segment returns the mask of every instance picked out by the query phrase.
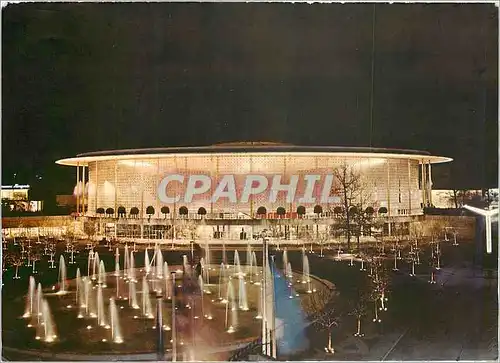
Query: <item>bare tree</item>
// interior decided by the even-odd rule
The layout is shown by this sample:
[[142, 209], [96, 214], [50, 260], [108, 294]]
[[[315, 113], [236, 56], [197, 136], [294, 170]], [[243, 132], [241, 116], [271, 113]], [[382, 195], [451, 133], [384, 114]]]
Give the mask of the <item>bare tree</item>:
[[337, 181], [338, 185], [336, 185], [335, 190], [336, 194], [340, 195], [340, 198], [342, 206], [342, 210], [339, 214], [341, 222], [338, 226], [344, 229], [347, 239], [347, 247], [348, 251], [352, 251], [350, 246], [352, 231], [351, 218], [352, 220], [352, 214], [350, 210], [355, 204], [359, 196], [361, 185], [360, 174], [351, 166], [344, 163], [332, 172]]
[[359, 291], [357, 299], [354, 303], [351, 302], [352, 311], [348, 314], [355, 317], [357, 322], [357, 329], [353, 336], [361, 337], [365, 335], [361, 331], [361, 322], [363, 317], [367, 315], [367, 301], [369, 297], [368, 295]]
[[309, 315], [316, 316], [314, 322], [319, 330], [327, 330], [327, 346], [325, 347], [325, 351], [334, 354], [334, 349], [332, 346], [332, 329], [339, 326], [340, 320], [340, 314], [333, 304], [334, 299], [337, 294], [333, 291], [328, 289], [319, 289], [314, 293], [309, 295], [301, 301], [305, 310]]
[[9, 257], [12, 265], [15, 266], [15, 277], [14, 275], [13, 279], [19, 279], [20, 277], [18, 274], [19, 267], [23, 265], [24, 263], [24, 259], [21, 253], [20, 254], [17, 250], [13, 252], [12, 252]]

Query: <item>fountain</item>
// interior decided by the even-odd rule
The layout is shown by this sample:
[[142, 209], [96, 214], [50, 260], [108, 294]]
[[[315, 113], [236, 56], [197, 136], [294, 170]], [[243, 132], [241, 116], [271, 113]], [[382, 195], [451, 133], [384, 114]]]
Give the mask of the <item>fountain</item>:
[[170, 278], [171, 280], [170, 274], [169, 267], [167, 262], [164, 262], [164, 270], [163, 275], [164, 273], [165, 287], [165, 295], [169, 301], [172, 297], [172, 288]]
[[307, 293], [312, 293], [311, 284], [311, 280], [309, 275], [310, 273], [309, 262], [308, 257], [304, 252], [303, 257], [303, 269], [302, 284], [307, 284]]
[[[256, 276], [258, 272], [257, 271], [257, 259], [255, 251], [252, 251], [252, 263], [253, 275], [255, 279], [256, 280], [255, 276]], [[256, 281], [254, 283], [255, 284], [259, 285], [261, 283]]]
[[258, 289], [259, 292], [258, 297], [258, 310], [257, 314], [255, 318], [258, 319], [262, 319], [262, 291], [263, 287], [261, 286], [259, 286]]
[[221, 292], [223, 283], [225, 279], [225, 267], [223, 261], [220, 266], [219, 277], [218, 292], [218, 296], [219, 300], [222, 300], [222, 296]]
[[123, 338], [121, 332], [117, 307], [114, 299], [110, 297], [109, 312], [110, 319], [111, 333], [111, 340], [115, 343], [123, 343]]
[[243, 278], [244, 275], [243, 274], [241, 268], [240, 260], [238, 251], [236, 250], [235, 249], [234, 256], [234, 274], [238, 276], [238, 278]]
[[63, 294], [67, 293], [66, 286], [66, 281], [67, 277], [66, 272], [66, 267], [64, 257], [63, 255], [60, 256], [59, 267], [59, 290], [57, 294]]
[[106, 273], [105, 269], [104, 262], [101, 260], [99, 264], [98, 281], [98, 285], [102, 285], [103, 287], [107, 287], [106, 280]]
[[248, 311], [249, 309], [247, 299], [246, 283], [243, 278], [239, 278], [239, 297], [238, 302], [239, 304], [239, 308], [244, 311]]
[[115, 271], [114, 276], [120, 276], [120, 271], [119, 254], [119, 248], [117, 247], [115, 251]]
[[97, 290], [97, 316], [98, 324], [103, 327], [107, 325], [104, 307], [104, 302], [102, 289], [102, 285], [98, 285]]
[[[237, 309], [236, 302], [234, 294], [234, 290], [231, 277], [229, 278], [227, 286], [227, 290], [226, 299], [222, 301], [226, 304], [226, 308], [225, 325], [228, 333], [234, 333], [236, 330], [238, 321], [237, 318]], [[229, 305], [231, 305], [231, 319], [230, 323], [228, 314], [229, 310]]]
[[124, 250], [124, 277], [127, 278], [130, 276], [128, 274], [129, 270], [129, 260], [130, 256], [129, 253], [128, 246], [126, 243]]
[[[160, 282], [164, 299], [178, 300], [171, 291], [179, 286], [179, 296], [182, 307], [180, 322], [181, 336], [186, 347], [187, 337], [183, 328], [185, 323], [193, 322], [196, 326], [194, 331], [203, 340], [212, 338], [217, 341], [228, 340], [235, 344], [240, 344], [242, 339], [258, 337], [260, 321], [265, 315], [265, 309], [260, 298], [262, 283], [250, 284], [248, 278], [237, 278], [225, 263], [219, 268], [210, 270], [213, 288], [205, 283], [205, 274], [196, 277], [197, 282], [190, 279], [173, 281], [169, 270], [180, 270], [180, 260], [173, 266], [163, 260], [161, 275], [164, 279], [158, 279], [158, 260], [152, 255], [150, 275], [146, 278], [144, 269], [134, 269], [129, 254], [123, 257], [128, 261], [121, 262], [118, 258], [118, 264], [128, 265], [126, 271], [116, 273], [116, 257], [114, 249], [110, 254], [111, 263], [115, 262], [115, 269], [109, 272], [107, 278], [114, 273], [115, 277], [105, 289], [103, 276], [105, 272], [101, 267], [105, 264], [96, 255], [87, 266], [91, 274], [87, 276], [76, 268], [76, 279], [66, 281], [65, 291], [76, 295], [54, 296], [59, 289], [56, 284], [52, 289], [52, 293], [45, 296], [50, 305], [53, 321], [57, 325], [59, 337], [64, 337], [64, 344], [52, 344], [49, 348], [38, 343], [34, 348], [41, 352], [49, 350], [55, 357], [60, 353], [68, 353], [68, 346], [74, 356], [93, 354], [109, 354], [116, 355], [113, 360], [120, 360], [120, 357], [149, 349], [150, 334], [155, 312], [155, 304], [150, 293], [154, 283]], [[36, 327], [40, 342], [54, 340], [55, 331], [51, 335], [50, 315], [44, 312], [44, 298], [41, 285], [36, 288], [35, 278], [30, 278], [29, 286], [21, 303], [13, 304], [16, 317], [8, 317], [14, 325], [20, 315], [26, 318], [25, 325]], [[243, 275], [251, 275], [257, 281], [262, 276], [260, 268], [254, 264], [254, 252], [247, 250], [248, 261], [239, 261]], [[33, 349], [29, 342], [13, 337], [8, 344], [13, 344], [15, 348]], [[219, 295], [225, 305], [219, 304], [219, 300], [207, 297], [209, 288], [215, 296], [217, 287], [221, 289]], [[164, 304], [163, 311], [167, 317], [176, 314], [171, 304]], [[171, 330], [173, 339], [175, 324], [172, 320], [171, 326], [159, 325], [155, 329]], [[215, 320], [209, 323], [212, 329], [201, 329], [200, 320]], [[138, 282], [122, 277], [135, 270]], [[288, 280], [292, 273], [290, 262], [286, 262], [285, 275]], [[304, 281], [311, 280], [316, 288], [316, 280], [306, 271]], [[298, 275], [294, 273], [293, 280], [300, 279], [304, 274], [302, 270]], [[91, 279], [95, 260], [95, 282]], [[123, 305], [118, 301], [122, 298], [130, 302]], [[205, 270], [209, 270], [204, 258], [202, 264]], [[48, 331], [44, 331], [45, 321], [48, 321]], [[238, 269], [238, 262], [236, 257], [235, 269]], [[242, 334], [227, 334], [239, 331]], [[21, 336], [26, 336], [25, 332], [20, 331]]]
[[154, 317], [152, 311], [151, 301], [149, 295], [149, 286], [147, 282], [146, 276], [143, 276], [142, 283], [142, 311], [145, 317], [149, 319], [153, 319]]
[[156, 271], [156, 277], [160, 279], [164, 278], [163, 277], [163, 273], [162, 269], [164, 268], [163, 263], [163, 256], [161, 250], [157, 244], [155, 255]]
[[148, 249], [146, 247], [144, 258], [144, 267], [146, 275], [149, 275], [151, 267], [148, 253]]
[[128, 298], [129, 302], [129, 306], [130, 306], [134, 309], [138, 309], [140, 308], [137, 301], [137, 294], [136, 289], [135, 282], [131, 280], [130, 279], [128, 284], [129, 286], [129, 294]]
[[137, 282], [137, 280], [135, 274], [135, 270], [134, 263], [135, 265], [134, 258], [134, 251], [131, 251], [130, 254], [129, 263], [128, 276], [129, 280], [133, 282]]
[[48, 343], [54, 342], [57, 337], [55, 325], [54, 325], [51, 313], [47, 300], [43, 298], [41, 313], [38, 314], [41, 315], [41, 323], [37, 327], [36, 340], [42, 340]]
[[77, 268], [76, 277], [75, 279], [76, 283], [76, 292], [75, 296], [76, 304], [78, 305], [79, 298], [79, 294], [81, 290], [81, 275], [80, 270], [81, 269]]
[[28, 318], [32, 316], [34, 307], [34, 303], [35, 295], [36, 284], [35, 280], [33, 276], [30, 276], [29, 280], [29, 284], [28, 293], [26, 297], [26, 305], [25, 312], [23, 316], [24, 318]]
[[91, 268], [94, 257], [94, 252], [92, 251], [90, 251], [88, 257], [88, 259], [87, 264], [88, 262], [87, 268], [88, 266], [87, 276], [90, 276], [91, 274]]
[[286, 272], [288, 265], [288, 255], [286, 247], [284, 248], [283, 257], [283, 269], [285, 273], [286, 276]]

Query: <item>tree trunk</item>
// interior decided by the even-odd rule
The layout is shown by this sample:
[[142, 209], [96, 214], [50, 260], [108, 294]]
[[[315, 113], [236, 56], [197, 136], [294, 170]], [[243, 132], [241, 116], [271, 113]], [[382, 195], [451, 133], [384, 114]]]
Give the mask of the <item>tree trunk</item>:
[[456, 210], [458, 207], [458, 200], [457, 191], [455, 188], [453, 191], [453, 199]]
[[332, 350], [332, 337], [331, 330], [329, 330], [328, 333], [328, 343], [327, 348], [329, 352], [332, 352], [333, 348]]
[[361, 320], [360, 317], [358, 317], [357, 322], [357, 335], [360, 335], [361, 324]]
[[360, 233], [358, 230], [357, 239], [357, 246], [358, 254], [362, 253], [361, 252], [360, 247]]
[[19, 265], [16, 265], [16, 270], [15, 277], [13, 278], [18, 279], [19, 278], [18, 273]]

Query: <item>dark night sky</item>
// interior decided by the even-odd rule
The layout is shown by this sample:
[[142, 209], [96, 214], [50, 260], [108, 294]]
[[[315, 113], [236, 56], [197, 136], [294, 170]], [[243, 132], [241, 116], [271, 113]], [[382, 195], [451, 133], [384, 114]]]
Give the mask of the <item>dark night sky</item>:
[[[71, 193], [74, 174], [72, 168], [56, 166], [54, 160], [83, 152], [107, 149], [209, 144], [237, 140], [269, 140], [308, 145], [370, 146], [370, 106], [373, 4], [223, 4], [155, 3], [101, 4], [97, 3], [37, 4], [8, 5], [2, 11], [2, 183], [31, 182], [36, 174], [42, 174], [44, 187], [58, 193]], [[434, 169], [435, 187], [476, 187], [497, 185], [498, 171], [498, 9], [492, 4], [456, 4], [436, 5], [414, 4], [376, 4], [374, 96], [372, 146], [419, 149], [455, 158], [455, 163]]]

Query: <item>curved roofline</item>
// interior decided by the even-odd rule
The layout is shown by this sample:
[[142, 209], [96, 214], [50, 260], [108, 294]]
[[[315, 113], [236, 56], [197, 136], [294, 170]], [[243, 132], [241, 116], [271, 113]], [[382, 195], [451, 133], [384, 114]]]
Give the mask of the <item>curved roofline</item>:
[[433, 163], [451, 162], [453, 159], [447, 157], [433, 156], [428, 151], [401, 149], [358, 147], [322, 146], [301, 146], [281, 144], [276, 145], [260, 144], [243, 144], [241, 145], [235, 144], [218, 145], [213, 146], [179, 147], [147, 148], [137, 149], [110, 150], [90, 152], [78, 154], [76, 157], [63, 159], [56, 161], [57, 164], [70, 166], [85, 165], [93, 161], [119, 159], [134, 159], [147, 158], [152, 159], [177, 155], [189, 156], [188, 155], [196, 156], [218, 154], [262, 154], [269, 155], [269, 153], [277, 154], [318, 155], [326, 156], [334, 154], [352, 157], [367, 157], [406, 158]]
[[381, 148], [359, 147], [323, 146], [316, 146], [278, 145], [254, 145], [218, 144], [219, 145], [201, 146], [148, 148], [132, 149], [108, 150], [83, 153], [77, 155], [77, 157], [97, 156], [153, 154], [180, 154], [203, 153], [230, 153], [267, 152], [319, 152], [336, 153], [340, 152], [363, 153], [379, 153], [421, 155], [432, 155], [427, 151], [404, 149]]

